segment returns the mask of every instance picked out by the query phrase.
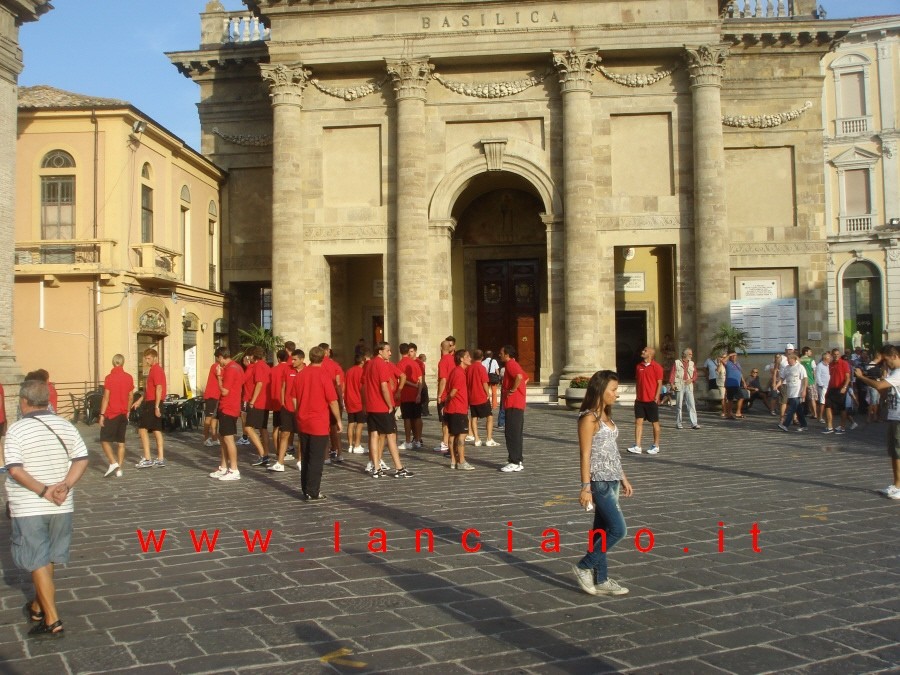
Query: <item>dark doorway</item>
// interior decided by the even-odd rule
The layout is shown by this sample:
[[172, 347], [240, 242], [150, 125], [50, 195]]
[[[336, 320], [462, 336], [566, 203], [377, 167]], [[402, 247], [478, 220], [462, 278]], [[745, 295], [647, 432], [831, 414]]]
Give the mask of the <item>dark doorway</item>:
[[640, 359], [641, 352], [647, 344], [647, 312], [642, 310], [616, 311], [616, 367], [620, 380], [631, 382], [635, 380], [635, 368]]
[[477, 323], [478, 348], [492, 349], [496, 355], [502, 345], [514, 345], [518, 352], [518, 361], [532, 383], [539, 381], [540, 346], [539, 341], [539, 303], [538, 299], [539, 279], [539, 261], [534, 259], [523, 260], [478, 261], [477, 266]]

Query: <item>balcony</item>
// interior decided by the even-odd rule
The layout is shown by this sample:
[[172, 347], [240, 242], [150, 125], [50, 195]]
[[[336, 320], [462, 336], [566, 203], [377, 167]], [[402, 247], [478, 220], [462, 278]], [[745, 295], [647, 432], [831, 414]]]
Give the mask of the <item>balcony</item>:
[[113, 267], [113, 248], [117, 242], [109, 239], [73, 240], [55, 240], [21, 241], [15, 242], [14, 270], [17, 275], [48, 275], [52, 276], [67, 275], [96, 275], [110, 272]]
[[795, 2], [791, 0], [721, 0], [720, 5], [723, 18], [730, 19], [745, 18], [763, 19], [784, 18], [793, 17], [798, 15], [795, 10]]
[[836, 130], [838, 135], [855, 135], [869, 132], [872, 126], [871, 116], [861, 116], [863, 117], [843, 118], [836, 119]]
[[149, 283], [157, 282], [168, 283], [180, 281], [181, 276], [179, 271], [182, 253], [151, 243], [145, 243], [130, 247], [133, 254], [133, 271], [138, 280]]
[[875, 220], [875, 215], [871, 214], [864, 215], [840, 216], [839, 221], [840, 234], [857, 234], [869, 232], [873, 229], [873, 224]]

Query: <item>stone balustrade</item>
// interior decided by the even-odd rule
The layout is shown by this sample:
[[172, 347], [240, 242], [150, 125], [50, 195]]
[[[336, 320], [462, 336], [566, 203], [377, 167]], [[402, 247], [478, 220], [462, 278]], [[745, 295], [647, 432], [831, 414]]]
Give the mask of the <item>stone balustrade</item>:
[[866, 215], [842, 216], [839, 217], [839, 222], [840, 234], [857, 234], [871, 231], [873, 227], [874, 217], [871, 213]]
[[67, 272], [74, 273], [82, 272], [94, 274], [112, 267], [112, 249], [117, 243], [113, 240], [102, 239], [92, 240], [59, 240], [17, 241], [15, 245], [15, 272], [26, 274], [32, 272], [50, 273], [60, 271], [48, 269], [54, 266], [63, 266]]
[[259, 18], [245, 13], [230, 13], [222, 19], [223, 24], [222, 43], [229, 44], [251, 43], [270, 40], [271, 30], [260, 22]]
[[796, 0], [731, 0], [725, 4], [723, 11], [724, 18], [741, 18], [746, 19], [750, 18], [761, 19], [786, 18], [800, 15], [796, 10]]
[[183, 279], [183, 270], [179, 270], [179, 263], [182, 257], [182, 253], [151, 243], [144, 243], [130, 247], [135, 256], [133, 260], [134, 272], [139, 278], [170, 280]]
[[861, 116], [863, 117], [843, 118], [837, 120], [837, 131], [839, 135], [852, 135], [869, 132], [871, 127], [871, 116]]

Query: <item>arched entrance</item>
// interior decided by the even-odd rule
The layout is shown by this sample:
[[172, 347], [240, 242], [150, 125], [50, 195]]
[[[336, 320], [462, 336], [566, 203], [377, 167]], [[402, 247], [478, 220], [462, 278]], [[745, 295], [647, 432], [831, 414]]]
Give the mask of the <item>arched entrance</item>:
[[523, 177], [507, 171], [491, 171], [472, 177], [454, 204], [452, 215], [456, 222], [452, 251], [452, 275], [454, 306], [454, 326], [464, 326], [465, 345], [497, 351], [505, 344], [515, 345], [520, 363], [533, 383], [541, 379], [542, 326], [547, 323], [547, 235], [543, 217], [545, 207], [536, 189]]
[[883, 311], [881, 285], [881, 275], [877, 267], [869, 261], [858, 260], [848, 265], [843, 274], [842, 283], [843, 325], [845, 348], [861, 347], [871, 351], [882, 347]]

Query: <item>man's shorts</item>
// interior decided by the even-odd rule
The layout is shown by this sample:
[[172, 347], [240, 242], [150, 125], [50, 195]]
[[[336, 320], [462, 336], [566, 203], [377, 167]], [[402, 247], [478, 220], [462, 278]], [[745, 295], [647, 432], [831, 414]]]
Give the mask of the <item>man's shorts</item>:
[[370, 433], [375, 432], [385, 435], [393, 434], [397, 432], [395, 413], [389, 412], [383, 413], [367, 413], [367, 428]]
[[217, 411], [218, 409], [219, 399], [205, 399], [204, 404], [204, 412], [205, 416], [216, 417]]
[[778, 396], [779, 404], [784, 405], [788, 404], [788, 398], [786, 385], [783, 384], [778, 387]]
[[126, 438], [126, 434], [128, 423], [128, 417], [125, 413], [114, 418], [105, 418], [104, 423], [100, 430], [100, 441], [112, 443], [124, 443]]
[[219, 423], [218, 430], [219, 437], [228, 436], [232, 436], [236, 435], [237, 429], [237, 417], [226, 414], [220, 410], [217, 412], [217, 418]]
[[21, 569], [31, 572], [51, 564], [64, 564], [68, 562], [72, 532], [73, 512], [12, 518], [11, 541], [11, 550], [13, 562]]
[[149, 431], [162, 431], [162, 417], [155, 416], [155, 402], [151, 401], [149, 402], [145, 401], [141, 406], [140, 413], [139, 428], [145, 429]]
[[409, 402], [401, 402], [400, 406], [402, 418], [405, 420], [409, 420], [420, 419], [422, 416], [422, 408], [421, 403]]
[[262, 430], [267, 429], [269, 418], [269, 410], [250, 408], [247, 413], [246, 422], [246, 426], [256, 429]]
[[360, 411], [356, 412], [347, 412], [348, 420], [348, 424], [356, 423], [359, 424], [363, 424], [367, 422], [367, 417], [365, 411]]
[[635, 419], [644, 419], [651, 423], [655, 423], [659, 421], [658, 412], [658, 403], [651, 401], [649, 402], [635, 401], [634, 408]]
[[887, 448], [889, 456], [894, 460], [900, 460], [900, 422], [896, 421], [888, 421], [887, 428]]
[[823, 405], [826, 403], [826, 398], [827, 386], [816, 385], [815, 387], [817, 396], [816, 398], [817, 402]]
[[469, 428], [467, 415], [460, 413], [445, 413], [444, 416], [448, 429], [449, 435], [454, 435], [467, 434]]
[[842, 392], [840, 388], [829, 388], [826, 393], [826, 406], [836, 412], [843, 412], [846, 408], [846, 393]]
[[484, 403], [470, 406], [470, 411], [472, 417], [481, 419], [491, 417], [492, 413], [490, 403], [486, 402]]
[[278, 424], [280, 430], [285, 433], [296, 433], [297, 431], [296, 416], [294, 412], [289, 410], [286, 407], [279, 411]]
[[737, 401], [741, 399], [741, 389], [739, 386], [735, 387], [730, 386], [726, 388], [726, 396], [729, 401]]

